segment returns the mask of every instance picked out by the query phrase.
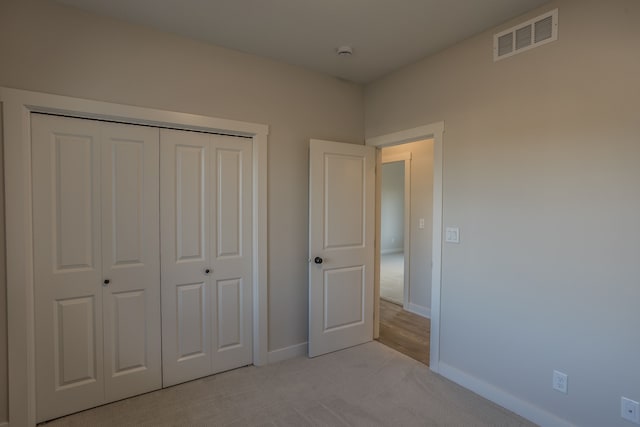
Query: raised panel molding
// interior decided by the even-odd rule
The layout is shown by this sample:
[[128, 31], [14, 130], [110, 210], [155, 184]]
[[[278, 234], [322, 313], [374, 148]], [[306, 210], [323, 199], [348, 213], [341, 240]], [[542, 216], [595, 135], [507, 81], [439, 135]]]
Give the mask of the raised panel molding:
[[178, 360], [181, 361], [193, 358], [203, 356], [209, 352], [205, 349], [206, 338], [205, 340], [206, 329], [206, 289], [204, 281], [203, 283], [184, 284], [176, 286], [177, 300], [177, 311], [178, 335], [179, 339], [178, 348]]
[[[142, 263], [143, 233], [143, 221], [144, 163], [144, 150], [143, 141], [132, 141], [116, 140], [111, 142], [112, 192], [114, 213], [113, 218], [113, 256], [114, 264], [118, 265]], [[136, 221], [122, 219], [131, 219], [136, 217]]]
[[241, 345], [243, 341], [242, 336], [243, 325], [242, 318], [243, 309], [242, 304], [242, 279], [238, 278], [222, 280], [217, 282], [217, 322], [218, 332], [217, 349], [220, 350], [231, 348]]
[[52, 135], [55, 153], [52, 157], [52, 174], [51, 181], [54, 185], [54, 194], [53, 199], [54, 236], [56, 252], [57, 270], [66, 270], [89, 269], [94, 268], [93, 237], [92, 186], [95, 178], [92, 163], [94, 141], [92, 136], [56, 134]]
[[146, 304], [146, 295], [144, 289], [113, 294], [113, 307], [114, 313], [112, 317], [115, 323], [112, 338], [113, 376], [118, 376], [146, 368], [148, 351], [147, 346], [148, 340], [146, 322], [147, 315]]
[[205, 149], [200, 147], [178, 145], [176, 149], [176, 197], [177, 257], [178, 261], [204, 258], [205, 254], [204, 243], [204, 203]]
[[[360, 247], [364, 247], [364, 216], [365, 166], [364, 161], [361, 157], [335, 154], [326, 154], [324, 158], [324, 196], [326, 209], [324, 213], [324, 249], [330, 249]], [[332, 207], [340, 207], [335, 212]], [[360, 197], [354, 197], [353, 194], [360, 194]], [[327, 203], [330, 199], [333, 203]]]
[[353, 267], [326, 270], [324, 276], [324, 331], [329, 332], [334, 330], [351, 326], [363, 322], [364, 318], [365, 296], [365, 283], [364, 266], [357, 266]]
[[242, 223], [243, 211], [242, 207], [243, 191], [242, 169], [243, 163], [242, 152], [236, 150], [222, 149], [216, 149], [217, 179], [217, 207], [216, 211], [217, 225], [217, 257], [236, 257], [242, 255]]
[[54, 312], [56, 320], [54, 331], [55, 382], [57, 390], [62, 390], [83, 385], [95, 381], [97, 376], [96, 367], [95, 310], [93, 297], [83, 297], [56, 301]]

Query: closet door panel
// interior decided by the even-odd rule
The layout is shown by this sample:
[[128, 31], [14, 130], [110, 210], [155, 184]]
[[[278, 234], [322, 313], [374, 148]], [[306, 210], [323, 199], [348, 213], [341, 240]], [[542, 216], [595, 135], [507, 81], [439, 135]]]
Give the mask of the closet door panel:
[[243, 323], [242, 314], [243, 310], [242, 297], [242, 280], [238, 278], [233, 279], [221, 280], [216, 281], [216, 291], [217, 302], [216, 306], [217, 342], [216, 348], [218, 351], [233, 348], [242, 344], [243, 333], [242, 328]]
[[153, 390], [161, 387], [161, 345], [159, 231], [159, 129], [122, 124], [102, 123], [101, 159], [102, 169], [102, 196], [103, 286], [106, 400], [112, 401]]
[[216, 189], [215, 196], [212, 200], [212, 241], [215, 247], [212, 252], [213, 262], [214, 289], [212, 293], [213, 321], [212, 335], [213, 351], [213, 371], [219, 372], [252, 363], [252, 266], [251, 262], [252, 206], [251, 141], [245, 138], [217, 135], [210, 135], [211, 143], [214, 148], [211, 158], [212, 187]]
[[241, 257], [243, 249], [242, 244], [243, 225], [242, 216], [243, 209], [242, 200], [243, 189], [242, 162], [243, 152], [236, 149], [225, 149], [217, 146], [215, 150], [216, 156], [214, 166], [217, 192], [216, 215], [216, 255], [218, 259], [222, 258]]
[[181, 284], [176, 287], [177, 303], [176, 301], [177, 331], [177, 335], [178, 339], [176, 352], [178, 361], [185, 361], [194, 358], [206, 356], [209, 352], [205, 346], [208, 342], [206, 335], [208, 318], [207, 311], [208, 307], [207, 300], [207, 284], [203, 282], [197, 283]]
[[208, 161], [210, 149], [207, 134], [163, 129], [160, 133], [161, 145], [161, 175], [162, 297], [163, 354], [163, 385], [167, 386], [211, 374], [211, 336], [210, 275], [209, 235], [210, 197], [211, 192]]
[[101, 285], [100, 180], [100, 128], [97, 122], [61, 117], [32, 114], [32, 166], [36, 350], [37, 420], [42, 421], [104, 403], [102, 302]]

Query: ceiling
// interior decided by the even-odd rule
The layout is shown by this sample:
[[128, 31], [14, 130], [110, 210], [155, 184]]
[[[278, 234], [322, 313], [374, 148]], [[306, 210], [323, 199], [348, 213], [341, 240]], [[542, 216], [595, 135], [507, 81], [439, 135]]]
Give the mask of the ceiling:
[[[56, 0], [61, 3], [211, 43], [217, 45], [290, 63], [358, 83], [368, 83], [395, 70], [543, 4], [548, 0], [107, 0]], [[353, 55], [346, 57], [336, 55], [336, 49], [344, 44], [353, 47]], [[490, 46], [486, 55], [491, 55]]]

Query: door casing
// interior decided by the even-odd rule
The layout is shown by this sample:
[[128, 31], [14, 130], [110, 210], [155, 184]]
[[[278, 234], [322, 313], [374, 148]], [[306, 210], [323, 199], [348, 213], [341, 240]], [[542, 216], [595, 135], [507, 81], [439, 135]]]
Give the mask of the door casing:
[[265, 125], [162, 110], [109, 103], [0, 87], [0, 105], [2, 113], [2, 139], [4, 147], [6, 226], [8, 350], [9, 425], [35, 426], [35, 407], [36, 403], [33, 256], [31, 165], [31, 113], [35, 112], [150, 126], [219, 133], [252, 138], [253, 200], [253, 294], [253, 364], [260, 365], [267, 364], [267, 140], [269, 128]]

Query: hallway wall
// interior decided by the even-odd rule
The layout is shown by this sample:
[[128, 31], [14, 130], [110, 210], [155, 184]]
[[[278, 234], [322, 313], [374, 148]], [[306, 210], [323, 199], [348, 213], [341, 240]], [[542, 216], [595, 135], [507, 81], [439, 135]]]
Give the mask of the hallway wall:
[[[433, 211], [433, 140], [415, 142], [383, 148], [383, 156], [387, 155], [391, 156], [407, 152], [411, 154], [410, 224], [410, 250], [409, 257], [405, 257], [409, 263], [409, 304], [408, 309], [422, 315], [430, 316], [431, 300], [431, 278]], [[424, 219], [424, 228], [420, 228], [420, 218]]]
[[381, 211], [381, 240], [380, 249], [382, 254], [388, 253], [401, 252], [404, 250], [404, 224], [405, 188], [404, 183], [405, 177], [404, 162], [393, 162], [382, 164]]

